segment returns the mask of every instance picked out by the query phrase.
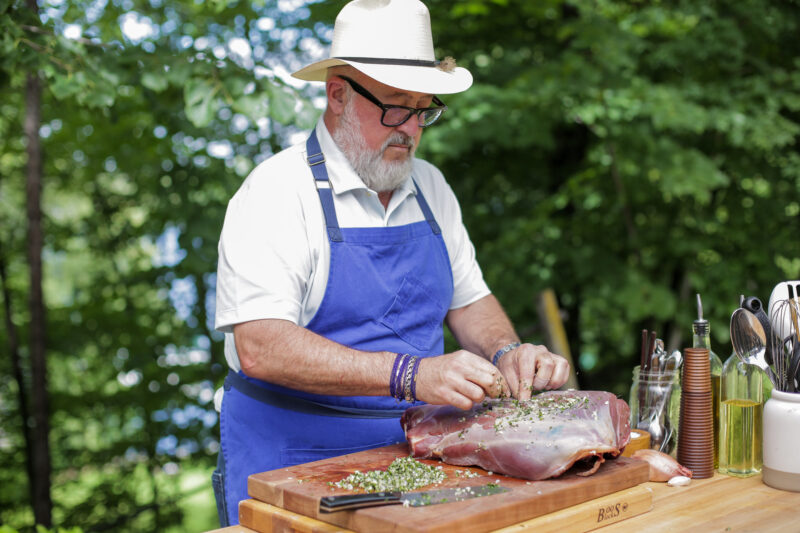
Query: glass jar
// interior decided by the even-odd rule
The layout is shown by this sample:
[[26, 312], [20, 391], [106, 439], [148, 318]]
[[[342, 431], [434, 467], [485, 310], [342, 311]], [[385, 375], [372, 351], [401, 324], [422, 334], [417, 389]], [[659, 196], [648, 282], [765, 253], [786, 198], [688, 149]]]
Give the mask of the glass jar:
[[631, 412], [630, 420], [631, 428], [644, 430], [650, 433], [650, 448], [675, 456], [677, 452], [681, 392], [680, 379], [680, 370], [666, 370], [662, 372], [654, 372], [640, 373], [640, 365], [633, 368], [633, 379], [630, 394], [629, 405]]
[[789, 491], [800, 492], [800, 454], [796, 453], [800, 440], [800, 394], [785, 392], [774, 389], [764, 408], [763, 431], [763, 459], [762, 478], [764, 483], [775, 488]]

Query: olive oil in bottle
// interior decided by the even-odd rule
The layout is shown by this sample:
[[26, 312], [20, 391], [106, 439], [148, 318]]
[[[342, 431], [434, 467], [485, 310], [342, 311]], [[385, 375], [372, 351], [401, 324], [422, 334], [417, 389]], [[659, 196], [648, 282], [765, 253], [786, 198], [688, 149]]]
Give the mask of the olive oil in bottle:
[[[756, 366], [745, 364], [735, 352], [724, 363], [721, 375], [720, 400], [720, 432], [718, 437], [719, 459], [718, 469], [720, 473], [738, 477], [748, 477], [761, 472], [763, 463], [762, 448], [763, 413], [765, 394], [769, 394], [771, 387], [765, 385], [766, 373]], [[740, 296], [740, 305], [744, 298]]]
[[719, 449], [718, 444], [720, 429], [720, 392], [721, 388], [720, 379], [722, 372], [722, 361], [714, 352], [711, 348], [710, 341], [710, 325], [708, 321], [703, 318], [703, 309], [700, 294], [697, 294], [697, 299], [698, 319], [694, 321], [692, 325], [693, 333], [693, 347], [698, 348], [705, 348], [709, 350], [712, 395], [714, 440], [714, 468], [718, 468], [719, 464]]
[[719, 473], [740, 477], [747, 477], [759, 473], [762, 468], [762, 427], [764, 399], [763, 390], [763, 371], [758, 367], [743, 363], [735, 353], [728, 358], [723, 366], [721, 381], [720, 432], [718, 441], [719, 451]]
[[749, 477], [761, 471], [762, 463], [762, 448], [761, 443], [763, 408], [763, 404], [754, 400], [744, 399], [729, 399], [722, 402], [720, 408], [721, 427], [719, 443], [719, 473], [740, 477]]

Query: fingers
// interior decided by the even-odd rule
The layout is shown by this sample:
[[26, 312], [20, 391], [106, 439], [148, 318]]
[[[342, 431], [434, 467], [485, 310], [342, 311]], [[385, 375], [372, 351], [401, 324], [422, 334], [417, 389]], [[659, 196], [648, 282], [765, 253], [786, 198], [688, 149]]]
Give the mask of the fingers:
[[520, 400], [529, 400], [532, 393], [532, 378], [536, 373], [536, 358], [525, 355], [524, 350], [517, 359], [517, 371], [518, 381], [517, 394], [515, 397]]
[[[481, 388], [483, 393], [491, 398], [506, 397], [511, 397], [511, 391], [505, 378], [501, 372], [495, 367], [489, 364], [486, 366], [481, 363], [482, 368], [472, 376], [466, 375], [467, 379]], [[484, 361], [481, 357], [482, 363]]]
[[478, 385], [470, 381], [464, 380], [457, 384], [456, 392], [460, 393], [464, 397], [470, 401], [469, 407], [471, 407], [473, 403], [477, 403], [483, 401], [486, 395], [486, 391]]
[[533, 391], [556, 389], [565, 383], [569, 375], [569, 364], [564, 358], [548, 351], [545, 347], [525, 344], [503, 356], [497, 368], [485, 359], [465, 350], [423, 359], [420, 364], [416, 391], [418, 399], [434, 404], [449, 404], [463, 410], [470, 409], [474, 403], [482, 402], [486, 397], [495, 398], [512, 396], [521, 400], [529, 400]]
[[534, 390], [542, 390], [552, 388], [548, 386], [551, 382], [555, 368], [555, 364], [554, 357], [559, 357], [549, 353], [544, 347], [540, 347], [541, 351], [537, 354], [535, 375], [533, 381], [532, 386]]
[[449, 404], [464, 410], [470, 409], [474, 403], [482, 402], [486, 396], [497, 397], [503, 394], [509, 395], [510, 391], [506, 382], [499, 370], [486, 360], [479, 356], [464, 350], [449, 354], [423, 359], [420, 364], [417, 381], [417, 398], [432, 404]]
[[529, 344], [524, 344], [505, 356], [501, 361], [501, 367], [511, 387], [511, 392], [513, 396], [521, 400], [529, 400], [533, 390], [550, 390], [559, 388], [566, 382], [569, 376], [569, 362], [561, 356], [549, 352], [544, 346], [536, 346]]
[[440, 403], [452, 405], [462, 410], [468, 410], [472, 408], [474, 404], [483, 401], [484, 396], [481, 389], [479, 387], [472, 385], [476, 390], [481, 392], [471, 391], [471, 395], [465, 395], [453, 390], [443, 397], [444, 401]]
[[[482, 401], [486, 395], [492, 398], [511, 395], [508, 384], [499, 369], [480, 356], [464, 350], [459, 351], [442, 357], [453, 357], [451, 370], [456, 380], [454, 384], [462, 394], [476, 402]], [[480, 390], [480, 396], [476, 393]]]
[[570, 373], [570, 366], [568, 361], [564, 358], [560, 356], [556, 356], [555, 361], [556, 365], [549, 383], [549, 389], [558, 389], [568, 381]]
[[498, 372], [498, 384], [500, 388], [500, 394], [496, 397], [505, 398], [509, 398], [512, 396], [512, 392], [510, 386], [508, 382], [500, 372]]

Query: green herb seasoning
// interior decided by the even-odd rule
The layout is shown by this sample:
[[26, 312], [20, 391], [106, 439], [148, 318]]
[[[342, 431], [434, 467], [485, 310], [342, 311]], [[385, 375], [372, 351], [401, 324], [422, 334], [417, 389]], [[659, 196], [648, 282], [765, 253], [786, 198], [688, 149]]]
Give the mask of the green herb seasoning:
[[586, 409], [591, 407], [591, 403], [588, 397], [580, 395], [562, 396], [533, 396], [529, 401], [522, 401], [515, 399], [488, 404], [488, 402], [484, 402], [478, 416], [491, 412], [497, 413], [494, 423], [494, 429], [496, 433], [501, 434], [503, 430], [518, 428], [521, 424], [551, 419], [557, 416], [576, 418], [576, 411], [580, 409]]
[[396, 491], [408, 491], [432, 484], [439, 484], [447, 478], [442, 467], [426, 465], [409, 456], [395, 459], [386, 470], [375, 470], [362, 473], [358, 471], [335, 483], [329, 483], [333, 486], [350, 490], [361, 489], [367, 492]]

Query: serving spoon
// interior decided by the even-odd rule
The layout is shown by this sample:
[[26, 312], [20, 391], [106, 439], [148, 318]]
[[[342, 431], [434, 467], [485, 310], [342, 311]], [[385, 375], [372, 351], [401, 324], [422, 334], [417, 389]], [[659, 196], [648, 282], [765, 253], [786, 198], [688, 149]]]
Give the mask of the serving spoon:
[[731, 318], [730, 330], [732, 343], [736, 354], [743, 363], [756, 366], [765, 371], [774, 385], [778, 387], [778, 379], [766, 360], [766, 344], [767, 340], [764, 328], [758, 318], [749, 310], [742, 308], [737, 308]]

